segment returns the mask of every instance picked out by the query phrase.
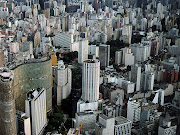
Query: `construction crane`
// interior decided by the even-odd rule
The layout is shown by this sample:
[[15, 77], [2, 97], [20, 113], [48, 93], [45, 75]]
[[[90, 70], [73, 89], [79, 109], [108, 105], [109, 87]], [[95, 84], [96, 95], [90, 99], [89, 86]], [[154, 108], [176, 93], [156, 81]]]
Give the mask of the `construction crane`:
[[83, 121], [80, 125], [80, 126], [76, 132], [75, 131], [75, 135], [78, 135], [79, 131], [81, 134], [81, 130], [83, 125], [85, 121]]

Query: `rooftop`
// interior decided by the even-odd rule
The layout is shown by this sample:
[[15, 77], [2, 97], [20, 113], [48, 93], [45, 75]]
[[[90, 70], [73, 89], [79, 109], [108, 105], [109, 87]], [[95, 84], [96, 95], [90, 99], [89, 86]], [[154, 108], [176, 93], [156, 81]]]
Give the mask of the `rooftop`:
[[115, 120], [115, 125], [119, 125], [127, 123], [130, 123], [131, 121], [124, 117], [120, 116], [118, 117], [116, 117]]

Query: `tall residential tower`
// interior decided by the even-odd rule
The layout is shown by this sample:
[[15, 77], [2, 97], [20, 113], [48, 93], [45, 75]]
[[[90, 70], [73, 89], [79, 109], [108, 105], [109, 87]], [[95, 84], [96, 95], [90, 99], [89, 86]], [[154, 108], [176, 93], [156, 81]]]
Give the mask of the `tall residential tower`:
[[0, 68], [0, 113], [0, 134], [3, 135], [16, 135], [16, 119], [15, 102], [14, 98], [13, 79], [14, 75], [13, 74], [9, 69], [5, 68]]

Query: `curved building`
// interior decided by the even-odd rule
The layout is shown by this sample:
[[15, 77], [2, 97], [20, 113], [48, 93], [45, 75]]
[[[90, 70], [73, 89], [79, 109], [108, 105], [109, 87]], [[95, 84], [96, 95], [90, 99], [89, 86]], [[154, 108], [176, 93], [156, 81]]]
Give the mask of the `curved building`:
[[7, 68], [0, 68], [0, 135], [16, 135], [16, 117], [15, 102], [14, 97], [13, 80], [13, 75], [12, 71], [11, 71]]
[[83, 66], [82, 83], [82, 98], [86, 103], [86, 101], [90, 102], [94, 102], [98, 100], [99, 98], [99, 87], [100, 71], [100, 64], [99, 60], [87, 60], [83, 62]]
[[13, 70], [14, 74], [14, 91], [15, 99], [16, 109], [24, 112], [25, 110], [25, 106], [26, 94], [29, 90], [34, 89], [36, 89], [42, 87], [46, 89], [46, 111], [49, 112], [52, 108], [52, 68], [51, 61], [50, 59], [45, 57], [45, 58], [38, 59], [34, 59], [30, 60], [25, 63], [22, 63], [18, 65], [16, 65], [10, 70]]

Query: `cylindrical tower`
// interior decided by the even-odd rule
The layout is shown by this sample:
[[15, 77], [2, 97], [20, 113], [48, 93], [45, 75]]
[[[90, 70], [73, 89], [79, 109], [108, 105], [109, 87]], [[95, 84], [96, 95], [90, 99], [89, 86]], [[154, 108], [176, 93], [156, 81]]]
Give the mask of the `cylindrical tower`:
[[94, 102], [98, 100], [99, 98], [99, 87], [100, 71], [100, 64], [99, 60], [87, 60], [83, 62], [83, 66], [82, 83], [82, 98], [86, 103], [86, 101], [90, 102]]
[[0, 68], [0, 113], [0, 134], [3, 135], [16, 135], [16, 115], [14, 95], [13, 88], [13, 72], [11, 71], [7, 68]]

